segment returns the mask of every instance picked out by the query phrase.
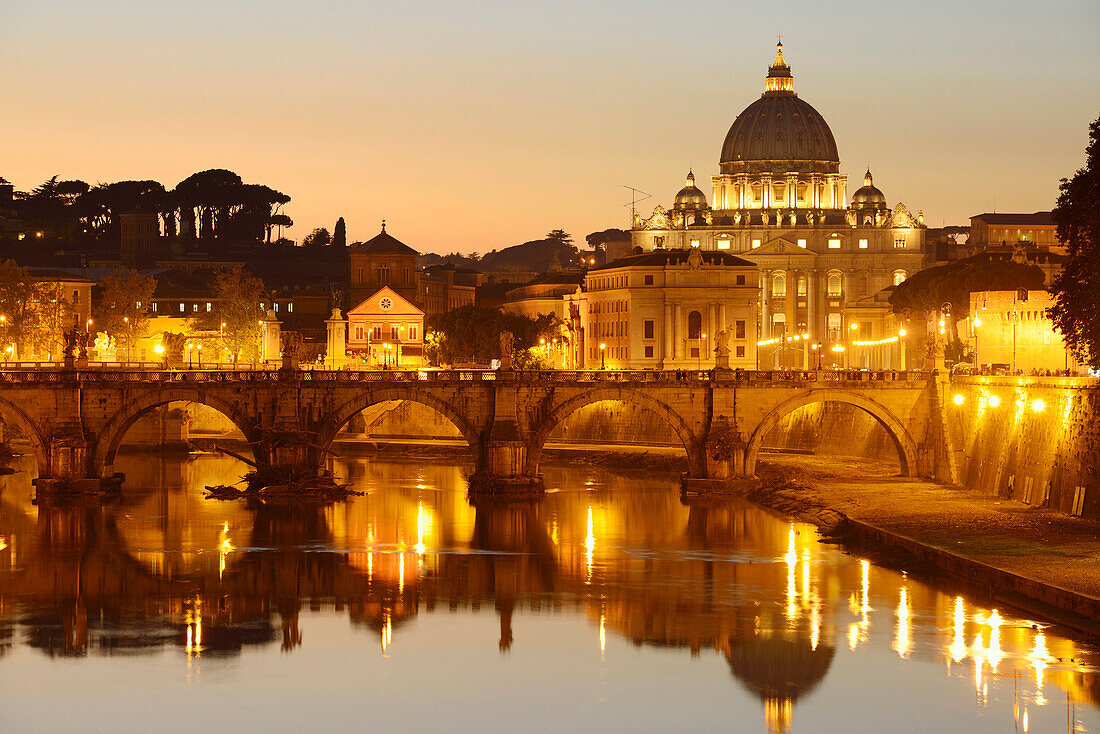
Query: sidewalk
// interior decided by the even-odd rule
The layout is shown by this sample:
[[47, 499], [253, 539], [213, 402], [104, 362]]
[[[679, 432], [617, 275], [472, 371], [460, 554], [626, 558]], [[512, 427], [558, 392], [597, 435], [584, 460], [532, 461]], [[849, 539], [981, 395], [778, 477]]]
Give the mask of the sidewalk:
[[[881, 464], [857, 459], [772, 454], [761, 458], [769, 464], [760, 471], [766, 487], [754, 499], [768, 505], [808, 512], [834, 510], [853, 520], [861, 535], [899, 536], [904, 540], [896, 544], [909, 550], [916, 545], [948, 553], [1039, 584], [1023, 584], [1030, 587], [1047, 586], [1091, 598], [1100, 609], [1100, 523], [1033, 507], [965, 488], [893, 476], [867, 476], [872, 472], [882, 472]], [[1063, 594], [1021, 592], [1042, 602], [1068, 608]], [[969, 568], [963, 574], [998, 587], [980, 568]], [[958, 566], [949, 558], [940, 567]], [[1094, 606], [1087, 598], [1081, 608]]]

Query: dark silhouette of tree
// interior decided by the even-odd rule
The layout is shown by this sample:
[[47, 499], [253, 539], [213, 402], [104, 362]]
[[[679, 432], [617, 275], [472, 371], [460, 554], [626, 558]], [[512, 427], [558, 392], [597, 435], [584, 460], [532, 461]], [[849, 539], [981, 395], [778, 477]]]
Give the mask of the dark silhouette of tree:
[[327, 229], [323, 228], [316, 228], [302, 240], [302, 244], [306, 247], [315, 248], [329, 245], [331, 242], [331, 236]]
[[567, 247], [573, 244], [573, 240], [571, 235], [560, 229], [555, 229], [548, 233], [544, 239], [558, 243], [562, 246]]
[[1069, 179], [1062, 179], [1057, 203], [1052, 213], [1059, 240], [1067, 247], [1067, 261], [1050, 288], [1056, 303], [1047, 311], [1077, 360], [1100, 370], [1100, 118], [1090, 124], [1090, 139], [1086, 149], [1086, 164]]
[[156, 181], [125, 181], [107, 184], [100, 184], [86, 191], [74, 203], [86, 234], [93, 238], [114, 243], [120, 241], [120, 215], [140, 208], [151, 212], [159, 212], [165, 193], [163, 185]]
[[230, 206], [243, 182], [239, 175], [225, 169], [211, 169], [193, 174], [178, 184], [174, 190], [180, 207], [181, 236], [202, 239], [212, 239], [216, 236], [218, 224], [227, 221]]
[[87, 183], [80, 181], [64, 181], [55, 175], [29, 192], [16, 192], [15, 197], [20, 217], [30, 228], [49, 232], [56, 237], [64, 239], [71, 238], [75, 231], [78, 219], [76, 210], [73, 205], [77, 198], [89, 189]]
[[339, 248], [345, 248], [347, 243], [346, 240], [346, 224], [344, 218], [340, 217], [337, 221], [334, 228], [332, 238], [332, 246]]
[[211, 312], [202, 312], [193, 323], [198, 328], [219, 332], [223, 346], [235, 362], [239, 360], [252, 361], [258, 354], [260, 335], [260, 322], [266, 315], [260, 303], [265, 303], [266, 296], [263, 282], [241, 267], [217, 271], [214, 281], [214, 306]]
[[126, 268], [118, 268], [99, 282], [102, 293], [96, 312], [96, 325], [115, 340], [118, 347], [124, 349], [127, 359], [135, 342], [146, 335], [151, 312], [151, 303], [157, 284], [155, 279]]
[[470, 305], [448, 312], [429, 316], [427, 322], [426, 352], [429, 359], [436, 365], [447, 365], [478, 363], [485, 364], [500, 356], [500, 333], [507, 330], [513, 334], [515, 352], [523, 353], [537, 345], [540, 337], [550, 339], [558, 335], [558, 322], [554, 316], [546, 314], [534, 319], [516, 313], [504, 313], [496, 309]]

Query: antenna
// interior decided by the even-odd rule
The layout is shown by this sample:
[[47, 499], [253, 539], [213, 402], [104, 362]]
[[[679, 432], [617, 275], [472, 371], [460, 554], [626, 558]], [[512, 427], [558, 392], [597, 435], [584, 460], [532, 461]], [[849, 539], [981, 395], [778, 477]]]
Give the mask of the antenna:
[[[629, 189], [632, 193], [632, 197], [631, 201], [623, 205], [624, 207], [628, 205], [631, 206], [632, 212], [631, 222], [633, 223], [634, 218], [636, 214], [636, 203], [652, 197], [652, 195], [648, 193], [627, 185], [623, 185], [623, 187]], [[642, 194], [642, 198], [638, 198], [638, 194]]]

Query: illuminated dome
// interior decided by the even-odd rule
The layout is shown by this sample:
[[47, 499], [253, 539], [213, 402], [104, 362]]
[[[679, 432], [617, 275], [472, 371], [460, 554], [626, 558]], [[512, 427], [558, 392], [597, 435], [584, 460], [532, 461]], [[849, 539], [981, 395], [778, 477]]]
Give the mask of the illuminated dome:
[[865, 175], [863, 186], [854, 193], [851, 199], [851, 203], [853, 207], [863, 209], [863, 208], [882, 209], [887, 208], [885, 195], [878, 188], [873, 185], [873, 179], [869, 168]]
[[799, 98], [793, 89], [793, 78], [790, 67], [784, 60], [780, 43], [766, 79], [766, 88], [761, 98], [748, 106], [734, 121], [725, 139], [720, 160], [720, 169], [723, 174], [769, 172], [784, 174], [789, 172], [810, 173], [837, 173], [839, 169], [839, 154], [833, 134], [824, 119], [810, 104]]
[[677, 210], [700, 210], [708, 208], [706, 197], [704, 193], [696, 187], [693, 172], [689, 170], [684, 187], [675, 196], [673, 208]]

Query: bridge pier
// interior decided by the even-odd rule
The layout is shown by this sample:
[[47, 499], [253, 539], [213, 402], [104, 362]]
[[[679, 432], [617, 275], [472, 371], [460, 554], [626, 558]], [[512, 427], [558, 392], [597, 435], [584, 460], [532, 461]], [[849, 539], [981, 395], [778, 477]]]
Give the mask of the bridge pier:
[[32, 482], [36, 489], [36, 498], [59, 494], [106, 494], [120, 491], [124, 475], [117, 473], [103, 477], [97, 476], [92, 467], [92, 459], [95, 453], [95, 442], [89, 440], [78, 431], [58, 433], [52, 437], [48, 445], [48, 466], [39, 468], [39, 476]]
[[726, 416], [722, 415], [715, 418], [702, 438], [701, 456], [698, 463], [702, 466], [704, 476], [685, 475], [682, 480], [682, 489], [685, 495], [716, 494], [742, 494], [760, 487], [760, 480], [745, 471], [748, 445], [741, 433], [732, 426]]
[[493, 419], [488, 431], [482, 434], [479, 444], [478, 470], [468, 478], [470, 496], [484, 498], [519, 498], [541, 496], [544, 491], [542, 479], [537, 473], [528, 473], [529, 441], [520, 430], [518, 416], [517, 388], [512, 385], [503, 386], [498, 384], [493, 392]]

